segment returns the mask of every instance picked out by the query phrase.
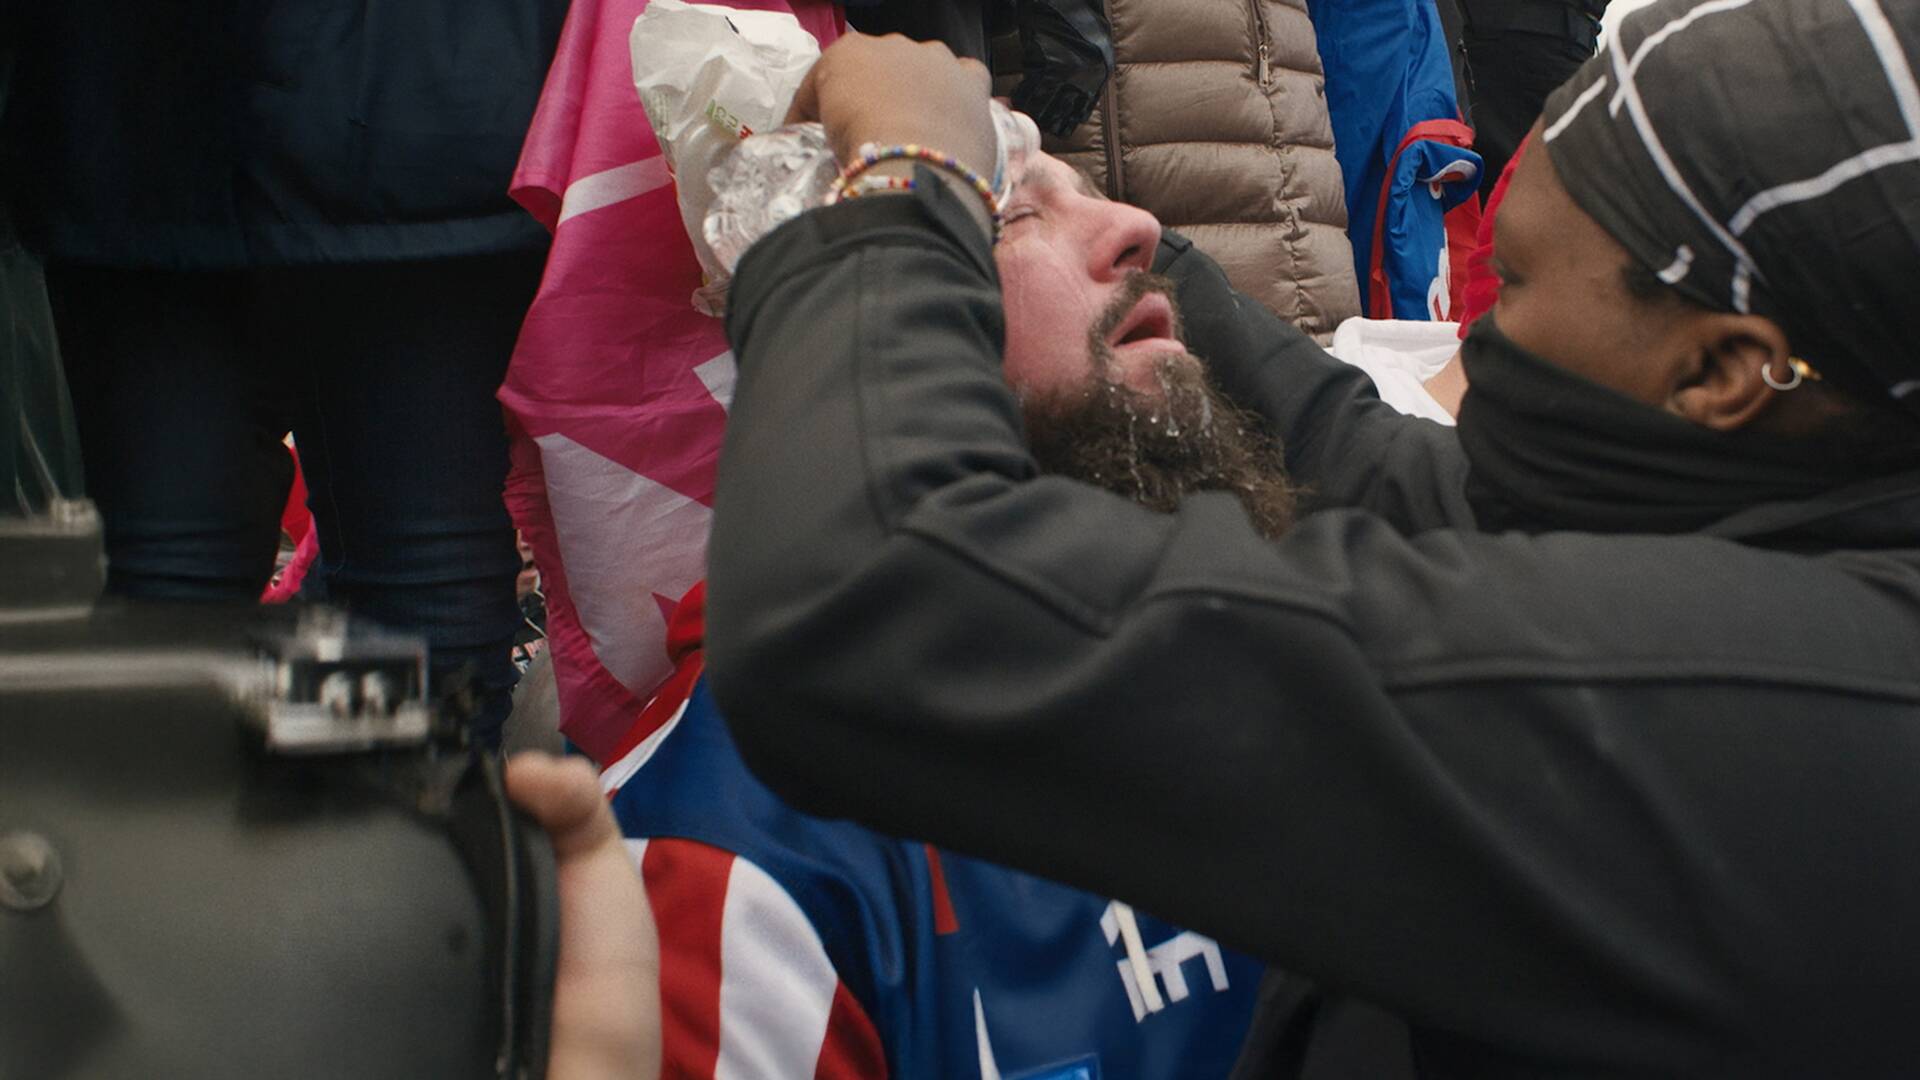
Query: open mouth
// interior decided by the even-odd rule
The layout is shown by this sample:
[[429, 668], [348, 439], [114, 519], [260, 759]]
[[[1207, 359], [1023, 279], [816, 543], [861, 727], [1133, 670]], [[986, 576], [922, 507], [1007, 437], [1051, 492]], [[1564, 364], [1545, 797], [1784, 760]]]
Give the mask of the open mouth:
[[1161, 293], [1149, 292], [1133, 307], [1108, 336], [1108, 343], [1117, 350], [1125, 346], [1150, 343], [1159, 346], [1181, 346], [1176, 335], [1174, 310], [1170, 299]]

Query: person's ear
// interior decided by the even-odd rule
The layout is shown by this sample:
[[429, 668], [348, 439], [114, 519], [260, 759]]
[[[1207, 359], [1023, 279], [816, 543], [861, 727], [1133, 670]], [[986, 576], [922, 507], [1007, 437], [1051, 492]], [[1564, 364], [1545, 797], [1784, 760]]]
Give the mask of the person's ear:
[[1745, 427], [1773, 403], [1779, 391], [1768, 385], [1767, 374], [1781, 382], [1793, 379], [1790, 346], [1783, 331], [1771, 320], [1762, 316], [1719, 313], [1702, 314], [1688, 332], [1695, 355], [1693, 367], [1672, 391], [1668, 409], [1690, 421], [1713, 430], [1730, 431]]

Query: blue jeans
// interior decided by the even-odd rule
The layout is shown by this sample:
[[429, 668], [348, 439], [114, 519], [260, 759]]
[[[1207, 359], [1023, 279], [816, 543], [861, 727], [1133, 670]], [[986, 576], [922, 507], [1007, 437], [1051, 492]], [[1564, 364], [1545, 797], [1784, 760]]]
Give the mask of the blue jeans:
[[514, 596], [519, 559], [502, 497], [508, 449], [495, 396], [545, 256], [517, 254], [402, 263], [199, 272], [51, 266], [49, 282], [80, 430], [88, 491], [104, 513], [110, 591], [134, 598], [183, 601], [253, 600], [271, 575], [292, 467], [279, 440], [291, 430], [300, 452], [319, 538], [318, 584], [329, 601], [393, 628], [426, 637], [436, 687], [462, 668], [471, 671], [482, 699], [474, 735], [495, 745], [516, 675], [508, 657], [520, 615]]

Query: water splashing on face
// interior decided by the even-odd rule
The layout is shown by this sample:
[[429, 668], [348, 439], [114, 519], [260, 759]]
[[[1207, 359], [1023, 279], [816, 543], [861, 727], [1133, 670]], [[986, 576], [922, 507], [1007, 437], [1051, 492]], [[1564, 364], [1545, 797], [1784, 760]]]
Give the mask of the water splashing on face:
[[1156, 360], [1153, 372], [1159, 393], [1139, 391], [1104, 372], [1075, 389], [1027, 397], [1023, 402], [1029, 445], [1043, 471], [1086, 480], [1157, 510], [1174, 511], [1189, 493], [1222, 490], [1236, 494], [1263, 535], [1278, 535], [1291, 519], [1293, 494], [1282, 467], [1279, 446], [1259, 428], [1258, 421], [1224, 398], [1207, 381], [1202, 363], [1187, 354], [1174, 354]]

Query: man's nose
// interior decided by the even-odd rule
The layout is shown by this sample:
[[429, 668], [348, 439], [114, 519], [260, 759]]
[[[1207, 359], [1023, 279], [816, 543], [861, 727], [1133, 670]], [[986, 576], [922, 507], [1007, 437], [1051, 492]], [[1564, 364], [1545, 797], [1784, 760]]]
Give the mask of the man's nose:
[[1151, 270], [1161, 233], [1160, 224], [1152, 214], [1137, 207], [1117, 202], [1101, 202], [1100, 230], [1092, 251], [1093, 264], [1090, 268], [1097, 280], [1123, 277], [1135, 271]]

